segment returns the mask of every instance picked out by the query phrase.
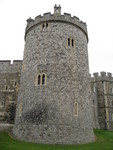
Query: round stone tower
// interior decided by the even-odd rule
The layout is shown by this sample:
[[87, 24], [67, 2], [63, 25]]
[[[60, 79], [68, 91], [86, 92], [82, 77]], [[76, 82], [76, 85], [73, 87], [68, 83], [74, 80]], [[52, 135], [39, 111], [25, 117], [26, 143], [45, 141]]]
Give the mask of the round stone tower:
[[55, 5], [54, 10], [54, 14], [47, 13], [42, 16], [37, 16], [34, 20], [30, 18], [27, 21], [27, 25], [25, 33], [25, 46], [23, 63], [21, 75], [20, 88], [17, 105], [17, 109], [16, 113], [15, 124], [13, 130], [13, 135], [17, 138], [22, 140], [29, 141], [37, 143], [58, 144], [72, 144], [85, 143], [90, 142], [94, 140], [94, 135], [92, 125], [92, 119], [91, 106], [89, 96], [89, 81], [88, 58], [88, 53], [87, 46], [88, 40], [87, 29], [86, 24], [81, 21], [76, 17], [71, 17], [71, 15], [66, 13], [63, 15], [61, 15], [61, 7]]

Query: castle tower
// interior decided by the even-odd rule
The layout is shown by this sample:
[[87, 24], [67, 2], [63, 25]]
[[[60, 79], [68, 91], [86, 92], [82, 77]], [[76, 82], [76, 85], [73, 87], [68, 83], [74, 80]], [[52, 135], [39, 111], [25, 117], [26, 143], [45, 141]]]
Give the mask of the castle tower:
[[[100, 72], [100, 74], [98, 73], [94, 73], [92, 78], [91, 79], [91, 87], [92, 89], [96, 89], [96, 91], [93, 90], [93, 94], [94, 92], [96, 96], [96, 99], [94, 96], [92, 100], [95, 101], [97, 101], [98, 105], [97, 109], [98, 108], [95, 112], [99, 113], [98, 114], [98, 120], [100, 128], [103, 129], [112, 130], [113, 132], [113, 78], [112, 73]], [[96, 107], [95, 108], [96, 110]], [[97, 117], [96, 118], [97, 120]]]
[[94, 140], [94, 135], [92, 127], [92, 121], [91, 106], [89, 96], [89, 81], [88, 58], [87, 44], [88, 40], [87, 29], [86, 24], [80, 21], [77, 17], [73, 17], [69, 14], [65, 13], [61, 16], [61, 7], [55, 5], [54, 10], [54, 14], [47, 13], [42, 16], [37, 16], [34, 20], [30, 18], [27, 21], [27, 25], [25, 33], [25, 49], [24, 54], [23, 65], [21, 74], [20, 89], [18, 100], [15, 123], [13, 130], [13, 135], [22, 140], [34, 142], [38, 143], [63, 144], [70, 144], [85, 143], [90, 142]]

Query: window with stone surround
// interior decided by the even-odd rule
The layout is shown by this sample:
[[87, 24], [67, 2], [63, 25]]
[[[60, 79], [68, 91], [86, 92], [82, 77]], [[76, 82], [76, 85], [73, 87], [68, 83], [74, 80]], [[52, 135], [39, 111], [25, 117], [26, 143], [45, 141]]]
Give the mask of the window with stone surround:
[[9, 90], [9, 86], [8, 85], [4, 85], [4, 90]]
[[13, 87], [17, 87], [18, 83], [14, 81]]
[[0, 101], [0, 107], [4, 107], [4, 101]]
[[113, 88], [111, 88], [111, 93], [113, 93]]
[[74, 104], [74, 115], [77, 116], [78, 116], [78, 103], [76, 101]]
[[22, 65], [22, 73], [24, 70], [24, 62]]
[[68, 46], [70, 46], [70, 38], [68, 38]]
[[43, 23], [42, 26], [42, 30], [47, 29], [49, 25], [48, 23]]
[[22, 103], [20, 103], [19, 106], [19, 117], [21, 117], [22, 111]]
[[43, 74], [42, 77], [42, 84], [45, 84], [45, 74]]
[[74, 46], [74, 40], [72, 38], [71, 42], [73, 48]]
[[47, 77], [45, 73], [41, 73], [37, 75], [36, 80], [36, 86], [39, 85], [46, 85], [46, 83]]
[[112, 114], [112, 122], [113, 120], [113, 112]]
[[113, 99], [112, 101], [112, 108], [113, 106]]
[[44, 29], [45, 25], [43, 23], [42, 25], [42, 29]]
[[48, 23], [46, 23], [46, 28], [48, 28]]
[[40, 85], [41, 81], [41, 75], [39, 73], [38, 78], [38, 85]]
[[73, 38], [68, 38], [68, 41], [67, 42], [69, 47], [70, 47], [74, 48], [75, 46], [75, 42]]

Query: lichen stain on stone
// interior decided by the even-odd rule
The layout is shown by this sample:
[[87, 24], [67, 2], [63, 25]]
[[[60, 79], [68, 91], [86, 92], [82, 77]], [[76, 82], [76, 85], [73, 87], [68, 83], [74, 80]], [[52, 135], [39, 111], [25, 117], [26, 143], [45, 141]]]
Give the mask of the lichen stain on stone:
[[39, 105], [32, 108], [32, 109], [25, 113], [24, 118], [26, 121], [26, 122], [36, 124], [43, 124], [47, 122], [48, 118], [48, 107], [44, 104], [39, 104]]

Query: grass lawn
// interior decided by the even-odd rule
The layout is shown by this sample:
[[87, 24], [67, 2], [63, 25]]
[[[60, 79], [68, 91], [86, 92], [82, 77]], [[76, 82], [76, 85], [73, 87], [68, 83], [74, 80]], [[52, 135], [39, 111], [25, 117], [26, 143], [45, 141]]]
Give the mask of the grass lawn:
[[0, 132], [0, 150], [113, 150], [113, 132], [109, 131], [101, 130], [96, 130], [98, 129], [94, 130], [95, 134], [97, 137], [97, 138], [96, 142], [90, 144], [78, 145], [52, 145], [36, 144], [28, 143], [15, 140], [11, 138], [10, 138], [8, 134], [4, 132]]

